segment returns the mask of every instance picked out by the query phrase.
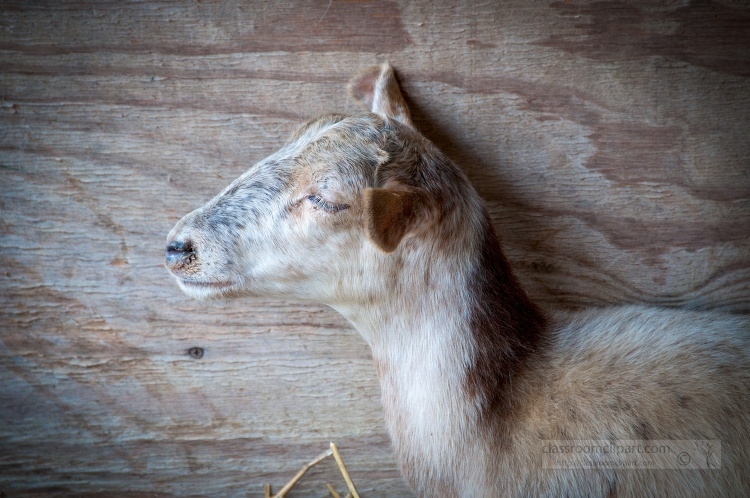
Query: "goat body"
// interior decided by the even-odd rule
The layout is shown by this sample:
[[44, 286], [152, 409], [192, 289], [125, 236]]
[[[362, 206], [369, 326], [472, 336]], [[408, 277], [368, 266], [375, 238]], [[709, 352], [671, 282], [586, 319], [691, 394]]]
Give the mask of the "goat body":
[[[369, 68], [351, 82], [351, 94], [370, 108], [371, 114], [353, 117], [330, 115], [310, 121], [280, 151], [254, 166], [208, 203], [180, 220], [167, 239], [167, 265], [183, 290], [194, 297], [237, 296], [271, 296], [321, 302], [332, 306], [351, 322], [370, 345], [381, 384], [386, 421], [403, 474], [420, 496], [750, 496], [750, 320], [741, 316], [633, 306], [572, 312], [543, 312], [530, 301], [509, 269], [484, 204], [464, 174], [415, 129], [390, 66]], [[632, 469], [632, 453], [569, 453], [556, 465], [549, 450], [558, 442], [636, 442], [639, 447], [658, 441], [720, 443], [720, 462], [666, 469], [678, 455], [667, 455], [651, 468]]]

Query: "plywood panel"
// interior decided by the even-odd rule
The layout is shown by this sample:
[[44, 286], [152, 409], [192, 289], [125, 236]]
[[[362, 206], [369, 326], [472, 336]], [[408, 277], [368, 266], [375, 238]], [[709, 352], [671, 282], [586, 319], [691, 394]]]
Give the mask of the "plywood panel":
[[[513, 266], [537, 303], [567, 307], [632, 302], [746, 313], [750, 311], [750, 81], [750, 11], [743, 2], [449, 2], [171, 2], [93, 2], [3, 2], [0, 7], [0, 490], [7, 496], [58, 495], [99, 496], [254, 496], [266, 481], [280, 485], [332, 440], [338, 442], [363, 495], [404, 496], [410, 493], [398, 473], [383, 426], [376, 378], [367, 346], [339, 315], [323, 307], [257, 300], [199, 303], [182, 296], [162, 266], [163, 241], [174, 223], [280, 145], [296, 124], [326, 111], [359, 112], [343, 89], [348, 78], [361, 67], [388, 60], [397, 68], [418, 127], [463, 167], [487, 201]], [[310, 473], [295, 496], [323, 496], [327, 479], [344, 488], [331, 461]], [[201, 360], [186, 354], [191, 346], [205, 349]]]

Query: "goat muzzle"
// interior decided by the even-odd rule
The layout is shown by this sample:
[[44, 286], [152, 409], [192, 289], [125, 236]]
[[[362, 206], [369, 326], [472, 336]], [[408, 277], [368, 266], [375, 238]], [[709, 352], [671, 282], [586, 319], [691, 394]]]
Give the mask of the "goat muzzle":
[[174, 240], [167, 245], [166, 250], [166, 266], [172, 271], [177, 271], [185, 269], [195, 262], [197, 256], [190, 241], [184, 241]]

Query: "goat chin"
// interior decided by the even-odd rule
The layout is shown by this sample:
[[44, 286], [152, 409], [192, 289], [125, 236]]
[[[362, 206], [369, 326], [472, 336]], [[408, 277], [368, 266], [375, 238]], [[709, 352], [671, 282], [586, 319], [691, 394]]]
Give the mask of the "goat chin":
[[[369, 344], [381, 384], [385, 419], [402, 472], [419, 496], [750, 496], [750, 320], [744, 316], [630, 306], [567, 312], [543, 312], [530, 301], [511, 271], [482, 200], [461, 170], [416, 130], [391, 68], [385, 64], [368, 69], [353, 79], [349, 91], [371, 112], [364, 116], [327, 115], [306, 123], [279, 152], [258, 163], [203, 207], [184, 217], [167, 239], [167, 265], [186, 294], [196, 298], [266, 296], [325, 302], [346, 316]], [[653, 442], [669, 450], [657, 457], [639, 451]], [[574, 451], [569, 448], [628, 448], [633, 451]], [[562, 440], [569, 451], [549, 451]]]

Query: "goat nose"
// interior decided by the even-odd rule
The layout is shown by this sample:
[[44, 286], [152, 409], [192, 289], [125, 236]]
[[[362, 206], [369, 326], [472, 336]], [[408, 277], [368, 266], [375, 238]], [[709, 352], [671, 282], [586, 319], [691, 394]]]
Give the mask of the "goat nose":
[[166, 252], [166, 261], [169, 266], [174, 267], [179, 267], [192, 262], [195, 258], [195, 253], [191, 241], [184, 241], [174, 240], [167, 245]]

